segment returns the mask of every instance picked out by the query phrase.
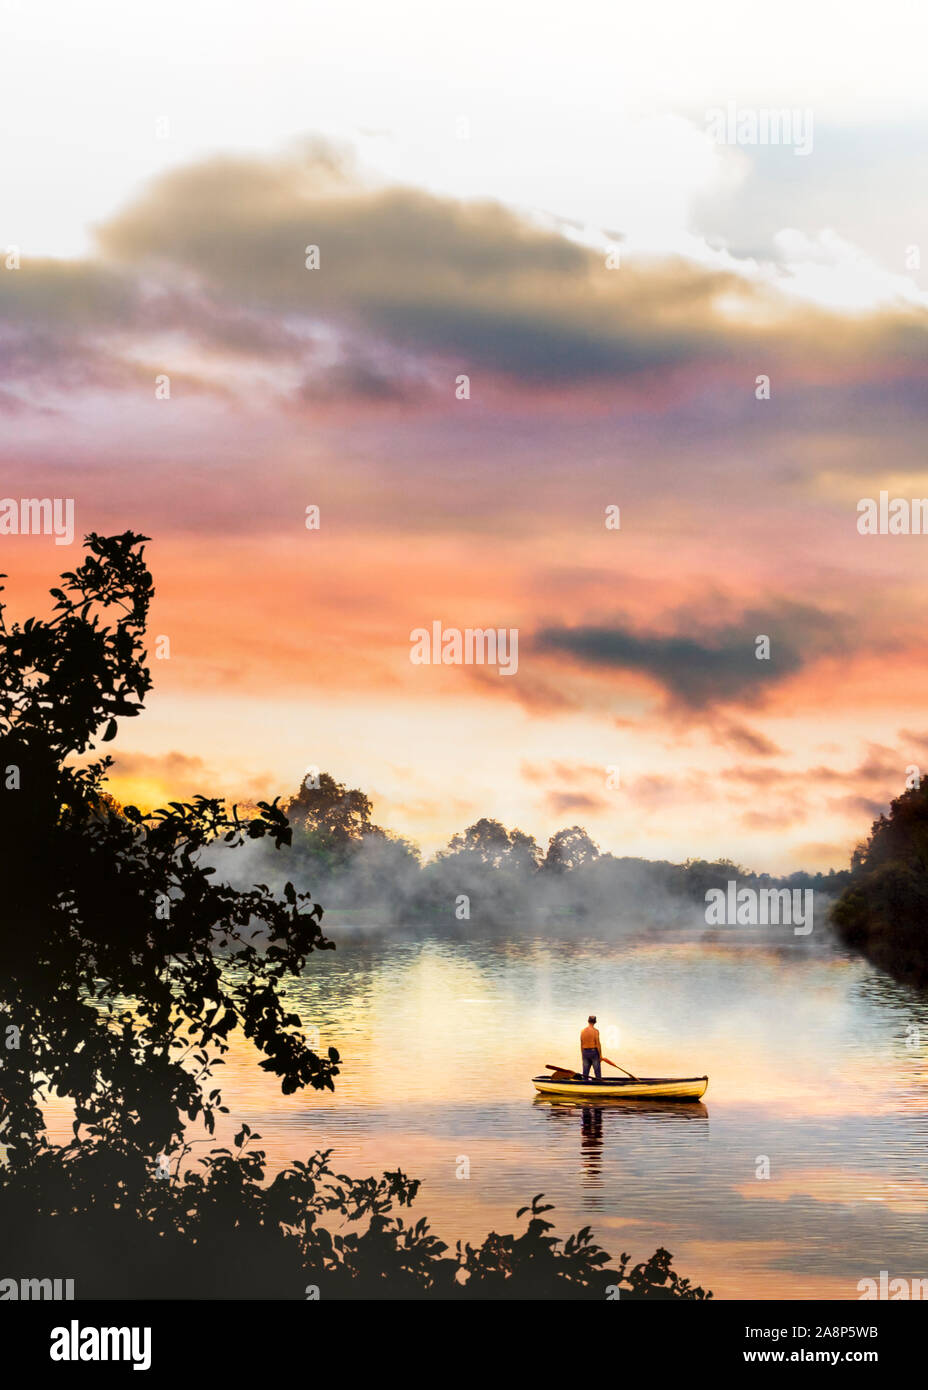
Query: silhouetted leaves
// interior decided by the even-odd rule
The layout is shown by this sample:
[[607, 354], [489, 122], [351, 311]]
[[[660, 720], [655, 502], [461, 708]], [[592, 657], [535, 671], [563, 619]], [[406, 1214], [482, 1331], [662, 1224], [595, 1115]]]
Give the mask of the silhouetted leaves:
[[[200, 1084], [222, 1060], [229, 1034], [238, 1025], [258, 1045], [287, 1093], [306, 1085], [331, 1089], [337, 1065], [308, 1048], [295, 1016], [284, 1008], [280, 994], [284, 977], [299, 974], [312, 950], [332, 948], [319, 927], [321, 909], [307, 910], [309, 895], [290, 890], [282, 899], [265, 888], [242, 893], [216, 881], [200, 854], [217, 840], [266, 837], [278, 845], [287, 841], [290, 829], [277, 803], [261, 803], [244, 822], [219, 799], [199, 795], [144, 814], [133, 805], [120, 812], [100, 786], [110, 760], [74, 762], [74, 755], [116, 736], [119, 717], [136, 716], [151, 685], [142, 647], [152, 587], [141, 535], [87, 537], [87, 559], [54, 590], [53, 618], [9, 625], [0, 606], [0, 759], [20, 769], [21, 790], [0, 792], [0, 853], [4, 857], [5, 910], [0, 936], [0, 1013], [20, 1030], [24, 1045], [4, 1067], [2, 1120], [12, 1163], [25, 1162], [45, 1144], [35, 1078], [75, 1105], [76, 1135], [108, 1141], [147, 1159], [178, 1141], [188, 1121], [199, 1118], [211, 1131], [220, 1096], [201, 1097]], [[114, 998], [132, 1003], [115, 1030], [109, 1012]], [[193, 1052], [196, 1073], [183, 1058]]]

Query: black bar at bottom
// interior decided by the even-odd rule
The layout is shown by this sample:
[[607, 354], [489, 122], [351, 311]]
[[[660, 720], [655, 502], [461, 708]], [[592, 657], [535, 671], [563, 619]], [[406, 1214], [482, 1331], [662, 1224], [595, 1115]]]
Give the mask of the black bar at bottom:
[[922, 1307], [904, 1301], [806, 1302], [666, 1302], [621, 1300], [576, 1304], [507, 1302], [342, 1302], [321, 1300], [304, 1302], [0, 1302], [0, 1376], [41, 1370], [58, 1380], [89, 1373], [99, 1377], [136, 1371], [133, 1383], [145, 1376], [160, 1383], [221, 1375], [258, 1375], [276, 1387], [282, 1376], [318, 1379], [342, 1371], [355, 1377], [365, 1364], [377, 1375], [410, 1379], [415, 1386], [446, 1370], [497, 1380], [502, 1364], [514, 1364], [523, 1375], [536, 1363], [548, 1383], [562, 1362], [576, 1375], [578, 1354], [589, 1356], [589, 1373], [618, 1373], [624, 1365], [705, 1376], [740, 1369], [748, 1380], [756, 1368], [841, 1372], [854, 1367], [881, 1373], [909, 1368], [924, 1346], [926, 1326]]

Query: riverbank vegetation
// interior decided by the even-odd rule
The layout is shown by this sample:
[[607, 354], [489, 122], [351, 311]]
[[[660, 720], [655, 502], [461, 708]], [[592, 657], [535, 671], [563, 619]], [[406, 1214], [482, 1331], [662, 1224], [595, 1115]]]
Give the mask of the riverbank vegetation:
[[928, 784], [923, 782], [917, 787], [912, 787], [891, 802], [889, 816], [881, 815], [873, 824], [868, 839], [854, 850], [848, 886], [832, 909], [832, 921], [842, 940], [895, 978], [922, 987], [928, 986]]
[[620, 918], [639, 925], [670, 924], [704, 911], [707, 891], [737, 880], [740, 888], [812, 889], [824, 899], [836, 897], [850, 881], [849, 872], [797, 873], [780, 877], [754, 872], [727, 860], [690, 859], [682, 864], [604, 853], [582, 826], [573, 825], [555, 832], [543, 848], [531, 834], [484, 816], [456, 835], [427, 863], [415, 844], [373, 823], [371, 801], [362, 790], [347, 788], [328, 773], [313, 772], [284, 807], [293, 829], [292, 841], [278, 854], [272, 845], [259, 845], [247, 856], [216, 856], [210, 861], [233, 881], [286, 876], [299, 886], [311, 884], [331, 912], [375, 912], [380, 925], [426, 924], [462, 932], [524, 923], [538, 927], [588, 921], [604, 927]]

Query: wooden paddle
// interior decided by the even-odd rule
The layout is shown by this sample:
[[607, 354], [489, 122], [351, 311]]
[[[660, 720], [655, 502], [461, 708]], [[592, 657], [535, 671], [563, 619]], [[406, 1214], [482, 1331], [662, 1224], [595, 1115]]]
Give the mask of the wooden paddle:
[[[545, 1064], [547, 1069], [555, 1073], [551, 1080], [575, 1079], [582, 1080], [582, 1075], [568, 1068], [555, 1064]], [[601, 1060], [619, 1070], [636, 1082], [640, 1082], [640, 1078], [622, 1068], [609, 1059], [602, 1056]]]
[[640, 1082], [641, 1079], [603, 1056], [601, 1058], [602, 1062], [607, 1064], [622, 1072], [636, 1082]]

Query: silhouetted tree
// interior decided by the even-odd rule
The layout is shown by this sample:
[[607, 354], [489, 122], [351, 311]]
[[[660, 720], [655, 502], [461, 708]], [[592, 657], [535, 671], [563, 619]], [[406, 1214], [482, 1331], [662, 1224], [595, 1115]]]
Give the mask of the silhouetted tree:
[[489, 818], [482, 818], [469, 827], [464, 833], [454, 835], [450, 841], [446, 854], [450, 856], [463, 854], [472, 855], [482, 864], [498, 868], [504, 863], [508, 856], [510, 849], [509, 833], [500, 821]]
[[284, 810], [287, 817], [294, 826], [309, 832], [321, 832], [337, 844], [359, 839], [371, 826], [372, 803], [364, 793], [356, 789], [349, 790], [327, 773], [316, 775], [310, 774], [305, 777], [296, 796], [286, 803]]
[[509, 832], [499, 820], [483, 817], [461, 833], [455, 834], [451, 839], [446, 850], [439, 852], [437, 859], [467, 861], [494, 869], [506, 868], [520, 872], [528, 873], [537, 867], [541, 853], [534, 838], [517, 829]]
[[547, 872], [560, 873], [579, 869], [594, 862], [600, 855], [599, 848], [579, 825], [557, 831], [550, 839], [542, 867]]
[[542, 857], [541, 851], [534, 837], [518, 829], [514, 829], [510, 834], [509, 863], [516, 872], [524, 874], [531, 873], [538, 868]]
[[311, 950], [332, 948], [318, 925], [323, 911], [289, 886], [280, 898], [258, 887], [244, 894], [210, 881], [211, 870], [198, 864], [199, 851], [220, 837], [234, 844], [268, 835], [278, 844], [290, 840], [290, 827], [276, 804], [260, 803], [260, 815], [244, 822], [220, 801], [202, 796], [144, 815], [131, 805], [118, 812], [99, 785], [111, 759], [74, 760], [115, 736], [118, 719], [138, 715], [151, 682], [141, 646], [152, 588], [140, 537], [129, 533], [113, 538], [88, 537], [89, 558], [54, 591], [53, 617], [10, 626], [0, 605], [0, 763], [8, 772], [0, 798], [0, 839], [6, 900], [0, 936], [0, 1010], [22, 1041], [3, 1057], [2, 1134], [12, 1162], [25, 1161], [42, 1143], [43, 1118], [36, 1099], [41, 1087], [74, 1103], [74, 1135], [105, 1140], [148, 1160], [179, 1145], [185, 1122], [201, 1116], [211, 1130], [220, 1093], [206, 1097], [181, 1057], [190, 1050], [203, 1059], [199, 1077], [207, 1076], [233, 1027], [239, 1026], [265, 1056], [262, 1066], [280, 1077], [283, 1090], [332, 1086], [338, 1055], [316, 1056], [281, 998], [281, 981], [301, 971]]
[[852, 859], [850, 882], [832, 910], [832, 920], [841, 938], [895, 977], [921, 985], [928, 985], [928, 784], [909, 789], [891, 802], [889, 817], [882, 814], [873, 823], [867, 842], [856, 847]]

